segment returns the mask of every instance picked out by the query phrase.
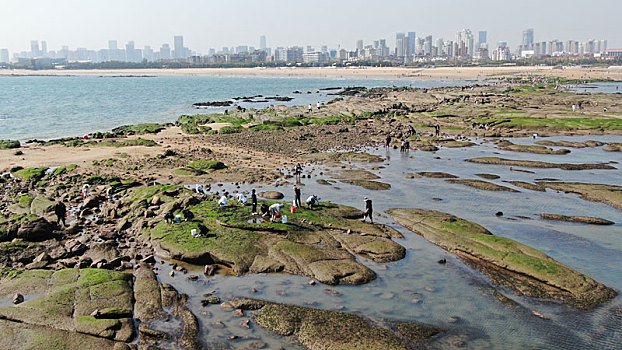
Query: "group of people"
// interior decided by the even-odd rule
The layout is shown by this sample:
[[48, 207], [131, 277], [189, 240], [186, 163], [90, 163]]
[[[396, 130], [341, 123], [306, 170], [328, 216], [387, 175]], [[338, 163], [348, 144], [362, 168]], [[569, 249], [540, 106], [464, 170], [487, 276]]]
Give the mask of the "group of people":
[[[258, 203], [256, 189], [251, 189], [251, 211], [252, 215], [270, 216], [270, 222], [275, 222], [280, 218], [282, 218], [282, 211], [285, 206], [283, 203], [275, 203], [269, 206], [264, 203], [258, 208]], [[364, 197], [365, 209], [363, 220], [364, 222], [368, 217], [371, 223], [373, 223], [373, 212], [371, 199]], [[294, 198], [292, 203], [292, 207], [298, 208], [302, 207], [301, 194], [300, 187], [293, 185]], [[308, 197], [305, 202], [307, 209], [310, 210], [320, 205], [320, 200], [317, 195], [313, 194]], [[244, 206], [249, 202], [243, 193], [237, 193], [237, 204]], [[227, 196], [222, 195], [218, 202], [219, 206], [223, 207], [227, 206], [229, 202]], [[185, 218], [186, 220], [186, 215], [183, 213]]]
[[491, 128], [491, 124], [489, 123], [477, 123], [473, 122], [471, 125], [472, 128], [475, 129], [477, 128], [482, 129], [489, 130]]
[[[410, 150], [410, 142], [406, 137], [414, 136], [418, 136], [421, 134], [409, 123], [408, 129], [405, 133], [405, 138], [403, 133], [399, 132], [398, 139], [402, 137], [400, 152], [404, 152]], [[385, 141], [385, 145], [386, 149], [391, 147], [391, 143], [393, 139], [391, 134], [387, 134]], [[434, 134], [436, 137], [440, 137], [440, 125], [436, 125], [435, 128]]]
[[[317, 102], [316, 106], [318, 111], [319, 110], [321, 109], [321, 103], [319, 102]], [[309, 104], [308, 107], [308, 112], [312, 112], [312, 104]]]

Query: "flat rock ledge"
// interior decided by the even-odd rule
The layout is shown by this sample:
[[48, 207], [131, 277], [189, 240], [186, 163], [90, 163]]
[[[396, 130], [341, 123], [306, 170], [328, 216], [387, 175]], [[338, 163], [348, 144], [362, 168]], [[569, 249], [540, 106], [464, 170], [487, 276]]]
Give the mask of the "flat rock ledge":
[[541, 217], [541, 218], [545, 220], [556, 221], [563, 221], [568, 222], [585, 224], [602, 225], [611, 225], [615, 224], [615, 222], [600, 218], [596, 217], [580, 216], [569, 216], [557, 214], [542, 213], [537, 215]]
[[466, 264], [481, 271], [492, 279], [494, 283], [507, 286], [518, 294], [536, 298], [559, 300], [580, 309], [592, 309], [615, 298], [618, 293], [596, 281], [556, 261], [550, 257], [532, 248], [507, 238], [496, 236], [480, 225], [461, 219], [450, 214], [424, 209], [392, 209], [387, 212], [401, 225], [418, 234], [440, 247], [461, 257]]
[[258, 310], [254, 317], [257, 324], [278, 335], [295, 337], [301, 344], [310, 349], [411, 349], [420, 348], [425, 342], [442, 334], [443, 330], [434, 327], [408, 322], [386, 321], [378, 322], [353, 314], [342, 312], [268, 302], [254, 299], [237, 298], [229, 302], [236, 308], [246, 310]]
[[[194, 215], [192, 220], [176, 223], [161, 221], [152, 228], [143, 230], [143, 235], [149, 238], [158, 255], [200, 265], [216, 264], [231, 269], [237, 275], [248, 273], [275, 273], [282, 272], [307, 276], [325, 284], [350, 284], [355, 285], [367, 283], [377, 278], [375, 272], [356, 260], [356, 255], [377, 262], [388, 262], [400, 260], [405, 257], [406, 249], [391, 239], [403, 237], [397, 230], [385, 225], [364, 223], [359, 220], [363, 213], [358, 209], [325, 202], [312, 209], [300, 208], [294, 213], [287, 213], [288, 223], [269, 222], [269, 218], [251, 214], [250, 206], [237, 206], [219, 207], [215, 199], [210, 197], [196, 205], [187, 207]], [[283, 215], [291, 209], [286, 205]], [[198, 232], [201, 236], [193, 236], [191, 232]]]

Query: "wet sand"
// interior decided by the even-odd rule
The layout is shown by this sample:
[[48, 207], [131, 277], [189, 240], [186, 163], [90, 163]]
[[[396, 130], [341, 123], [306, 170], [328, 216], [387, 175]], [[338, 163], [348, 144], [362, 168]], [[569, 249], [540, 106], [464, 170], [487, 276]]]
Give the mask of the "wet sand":
[[212, 76], [228, 75], [239, 76], [299, 76], [330, 77], [387, 78], [438, 79], [486, 79], [506, 77], [526, 77], [530, 76], [547, 77], [557, 77], [571, 79], [605, 79], [622, 80], [622, 67], [565, 67], [561, 68], [546, 66], [508, 66], [506, 67], [449, 67], [427, 68], [393, 67], [316, 67], [312, 68], [302, 67], [256, 68], [194, 68], [172, 69], [111, 69], [39, 70], [35, 71], [22, 69], [8, 70], [0, 70], [0, 75], [52, 75], [56, 76], [67, 75], [93, 76], [104, 75], [141, 75]]

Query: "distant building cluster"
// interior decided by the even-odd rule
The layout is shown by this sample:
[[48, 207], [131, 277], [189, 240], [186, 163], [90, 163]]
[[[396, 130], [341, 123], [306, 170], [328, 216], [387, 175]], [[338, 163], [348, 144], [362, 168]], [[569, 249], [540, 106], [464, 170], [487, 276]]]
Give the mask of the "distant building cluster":
[[7, 49], [0, 49], [0, 63], [10, 63], [30, 65], [62, 64], [69, 62], [128, 62], [132, 63], [149, 62], [180, 62], [196, 64], [216, 64], [278, 62], [316, 64], [358, 62], [362, 61], [378, 62], [408, 63], [463, 60], [463, 61], [507, 61], [537, 57], [587, 57], [618, 58], [622, 56], [622, 50], [608, 49], [606, 40], [590, 40], [583, 42], [568, 40], [535, 41], [534, 29], [523, 30], [521, 43], [513, 52], [506, 42], [501, 41], [490, 50], [486, 31], [479, 31], [476, 36], [469, 28], [457, 32], [454, 40], [434, 39], [432, 35], [417, 36], [415, 32], [396, 33], [394, 48], [388, 47], [386, 39], [378, 39], [366, 44], [363, 40], [356, 40], [354, 51], [342, 48], [330, 49], [326, 45], [318, 49], [310, 46], [277, 47], [273, 49], [267, 46], [266, 36], [260, 36], [258, 48], [250, 46], [224, 47], [220, 50], [210, 49], [207, 54], [200, 54], [184, 46], [183, 36], [173, 36], [173, 47], [165, 43], [158, 50], [148, 46], [136, 49], [134, 41], [127, 42], [124, 47], [118, 45], [117, 40], [109, 40], [107, 48], [96, 50], [80, 48], [71, 51], [67, 45], [58, 50], [48, 50], [46, 41], [30, 41], [30, 51], [15, 53], [10, 57]]

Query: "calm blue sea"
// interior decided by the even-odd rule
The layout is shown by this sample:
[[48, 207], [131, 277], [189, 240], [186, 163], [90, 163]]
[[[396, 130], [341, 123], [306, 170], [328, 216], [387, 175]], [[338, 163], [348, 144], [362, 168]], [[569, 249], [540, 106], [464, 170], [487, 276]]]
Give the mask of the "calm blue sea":
[[[300, 105], [328, 100], [334, 97], [326, 94], [332, 91], [318, 91], [322, 88], [353, 86], [400, 86], [431, 87], [469, 84], [465, 81], [397, 80], [368, 79], [362, 80], [331, 78], [279, 77], [168, 76], [138, 77], [60, 76], [0, 76], [0, 139], [48, 139], [70, 136], [77, 136], [96, 131], [105, 131], [121, 125], [151, 122], [173, 122], [182, 114], [221, 112], [223, 109], [196, 110], [191, 105], [196, 102], [231, 99], [235, 97], [256, 95], [273, 96], [277, 95], [295, 97], [291, 102], [279, 104]], [[271, 103], [254, 103], [241, 106], [260, 108], [265, 107]], [[299, 90], [302, 94], [292, 94]]]

